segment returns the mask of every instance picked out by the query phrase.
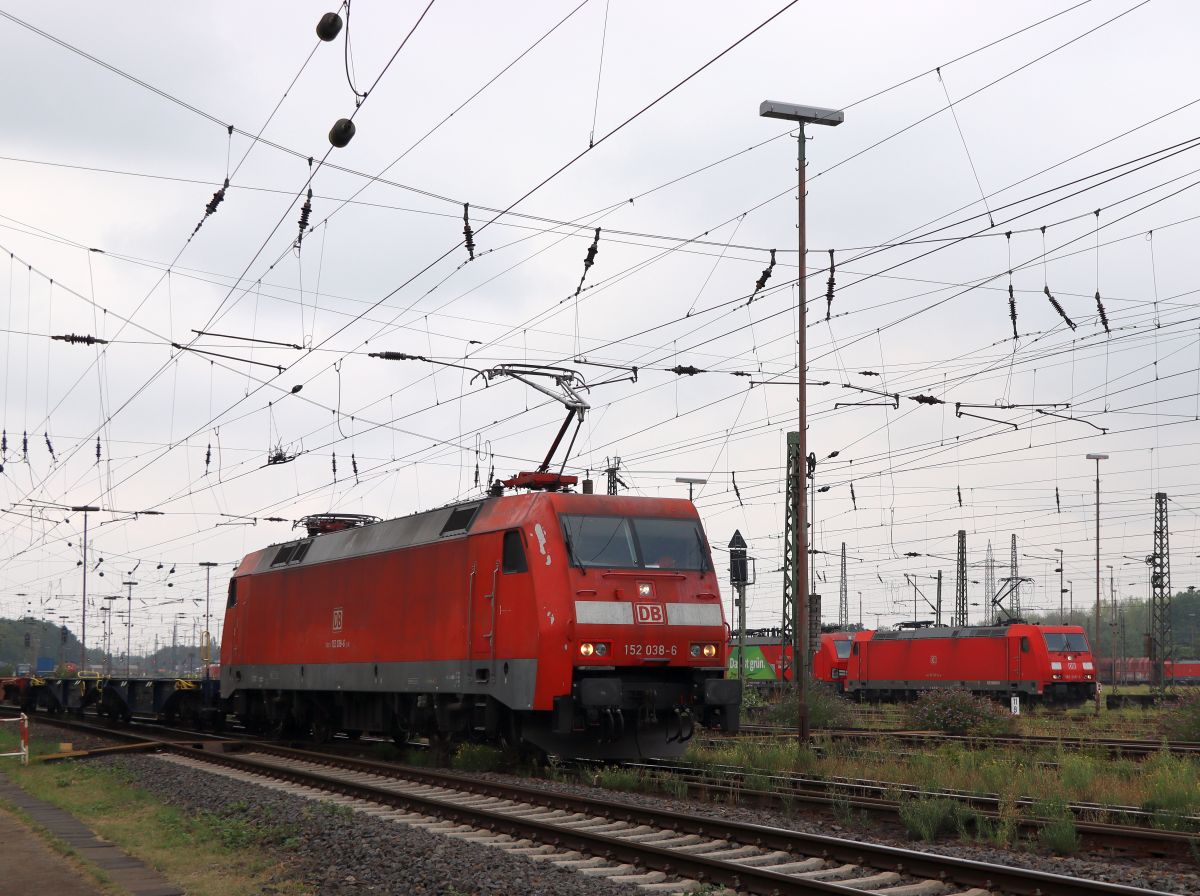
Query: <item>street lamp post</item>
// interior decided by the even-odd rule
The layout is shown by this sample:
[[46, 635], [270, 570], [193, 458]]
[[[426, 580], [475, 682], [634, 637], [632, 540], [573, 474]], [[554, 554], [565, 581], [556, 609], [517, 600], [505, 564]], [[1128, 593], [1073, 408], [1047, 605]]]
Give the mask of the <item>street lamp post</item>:
[[708, 480], [704, 478], [686, 477], [676, 477], [675, 482], [681, 484], [687, 484], [689, 489], [689, 501], [693, 501], [693, 487], [696, 485], [702, 485], [707, 484]]
[[1101, 453], [1087, 453], [1086, 459], [1096, 461], [1095, 496], [1096, 522], [1096, 550], [1095, 557], [1096, 563], [1095, 640], [1093, 644], [1093, 655], [1097, 686], [1095, 690], [1095, 712], [1098, 716], [1101, 711], [1099, 680], [1098, 674], [1100, 655], [1101, 597], [1100, 556], [1100, 461], [1109, 459], [1109, 455]]
[[793, 677], [797, 684], [798, 720], [798, 734], [802, 743], [807, 743], [809, 736], [809, 719], [807, 699], [808, 649], [808, 605], [807, 587], [808, 541], [806, 529], [805, 486], [802, 465], [807, 457], [806, 444], [806, 195], [805, 182], [805, 123], [837, 126], [844, 121], [843, 111], [769, 101], [760, 103], [759, 116], [796, 122], [798, 126], [798, 326], [797, 330], [798, 390], [798, 437], [796, 470], [797, 478], [793, 488], [794, 502], [792, 510], [798, 547], [793, 552], [791, 592], [793, 600]]
[[70, 507], [73, 512], [84, 512], [84, 524], [82, 558], [82, 603], [81, 626], [81, 658], [79, 672], [85, 671], [86, 665], [87, 578], [88, 566], [87, 556], [88, 534], [88, 512], [99, 512], [99, 507], [84, 505]]
[[104, 607], [105, 613], [105, 676], [109, 678], [112, 674], [111, 636], [112, 630], [112, 602], [120, 599], [120, 595], [109, 595], [102, 598], [109, 603]]
[[204, 666], [203, 677], [205, 681], [209, 680], [210, 674], [209, 669], [211, 658], [210, 611], [210, 585], [211, 569], [219, 565], [214, 562], [202, 562], [198, 564], [205, 569], [206, 577], [205, 622], [203, 636], [202, 661]]

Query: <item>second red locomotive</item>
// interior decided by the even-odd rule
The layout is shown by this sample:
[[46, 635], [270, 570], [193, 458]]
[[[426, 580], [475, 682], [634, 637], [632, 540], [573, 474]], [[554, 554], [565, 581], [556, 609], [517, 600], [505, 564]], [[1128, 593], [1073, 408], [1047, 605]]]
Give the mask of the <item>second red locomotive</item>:
[[726, 679], [727, 633], [715, 570], [697, 513], [690, 501], [541, 491], [503, 496], [495, 490], [490, 497], [397, 519], [333, 531], [318, 521], [310, 536], [250, 554], [242, 561], [229, 585], [221, 658], [222, 695], [240, 720], [252, 727], [332, 732], [388, 731], [399, 739], [419, 733], [442, 738], [498, 738], [561, 755], [618, 758], [680, 753], [696, 722], [732, 730], [738, 727], [741, 682]]
[[998, 696], [1016, 695], [1049, 702], [1078, 703], [1095, 698], [1096, 670], [1087, 637], [1079, 626], [1016, 624], [980, 627], [920, 627], [892, 631], [860, 632], [854, 636], [846, 674], [846, 693], [865, 700], [910, 699], [923, 691], [939, 688], [962, 688], [977, 693]]

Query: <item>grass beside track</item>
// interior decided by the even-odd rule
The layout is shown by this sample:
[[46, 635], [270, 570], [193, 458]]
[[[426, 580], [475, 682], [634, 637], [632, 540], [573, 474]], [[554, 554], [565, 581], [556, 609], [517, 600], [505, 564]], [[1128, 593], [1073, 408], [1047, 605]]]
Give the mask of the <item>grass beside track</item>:
[[702, 766], [732, 765], [768, 771], [797, 771], [822, 776], [886, 780], [930, 790], [948, 789], [1013, 798], [1021, 797], [1133, 807], [1159, 814], [1163, 828], [1178, 829], [1181, 816], [1200, 814], [1200, 761], [1163, 752], [1142, 761], [1109, 758], [1106, 751], [1085, 752], [1047, 748], [1034, 750], [1003, 747], [968, 749], [955, 743], [928, 749], [907, 747], [900, 753], [882, 737], [875, 743], [830, 742], [819, 754], [805, 751], [798, 755], [795, 746], [731, 742], [727, 745], [692, 747], [686, 758]]
[[[287, 850], [298, 846], [287, 819], [269, 819], [235, 811], [229, 813], [191, 812], [163, 804], [156, 796], [135, 786], [127, 775], [112, 767], [86, 762], [36, 763], [37, 756], [55, 751], [56, 744], [33, 740], [31, 765], [23, 768], [14, 760], [0, 760], [0, 772], [31, 794], [72, 814], [100, 835], [150, 865], [194, 896], [254, 896], [268, 891], [279, 896], [304, 896], [315, 891], [293, 877], [283, 857]], [[0, 733], [0, 753], [15, 749], [16, 738], [9, 732]], [[72, 852], [52, 839], [52, 844], [59, 852]]]

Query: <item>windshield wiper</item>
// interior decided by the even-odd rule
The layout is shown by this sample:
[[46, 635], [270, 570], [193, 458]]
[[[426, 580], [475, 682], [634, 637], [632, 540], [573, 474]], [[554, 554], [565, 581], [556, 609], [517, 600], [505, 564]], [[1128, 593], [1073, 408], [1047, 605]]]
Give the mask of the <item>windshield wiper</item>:
[[568, 553], [570, 565], [578, 567], [580, 571], [586, 574], [586, 570], [582, 562], [578, 557], [574, 549], [572, 540], [569, 534], [564, 528], [564, 540]]

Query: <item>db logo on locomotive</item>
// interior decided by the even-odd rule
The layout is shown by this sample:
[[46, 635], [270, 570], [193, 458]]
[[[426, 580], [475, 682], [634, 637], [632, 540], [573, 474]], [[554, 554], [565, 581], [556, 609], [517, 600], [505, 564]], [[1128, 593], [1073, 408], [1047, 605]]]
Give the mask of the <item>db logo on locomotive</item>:
[[665, 624], [665, 612], [662, 604], [639, 603], [634, 605], [636, 622], [642, 624]]
[[341, 631], [343, 627], [344, 613], [343, 608], [339, 607], [333, 610], [332, 629], [335, 632]]

